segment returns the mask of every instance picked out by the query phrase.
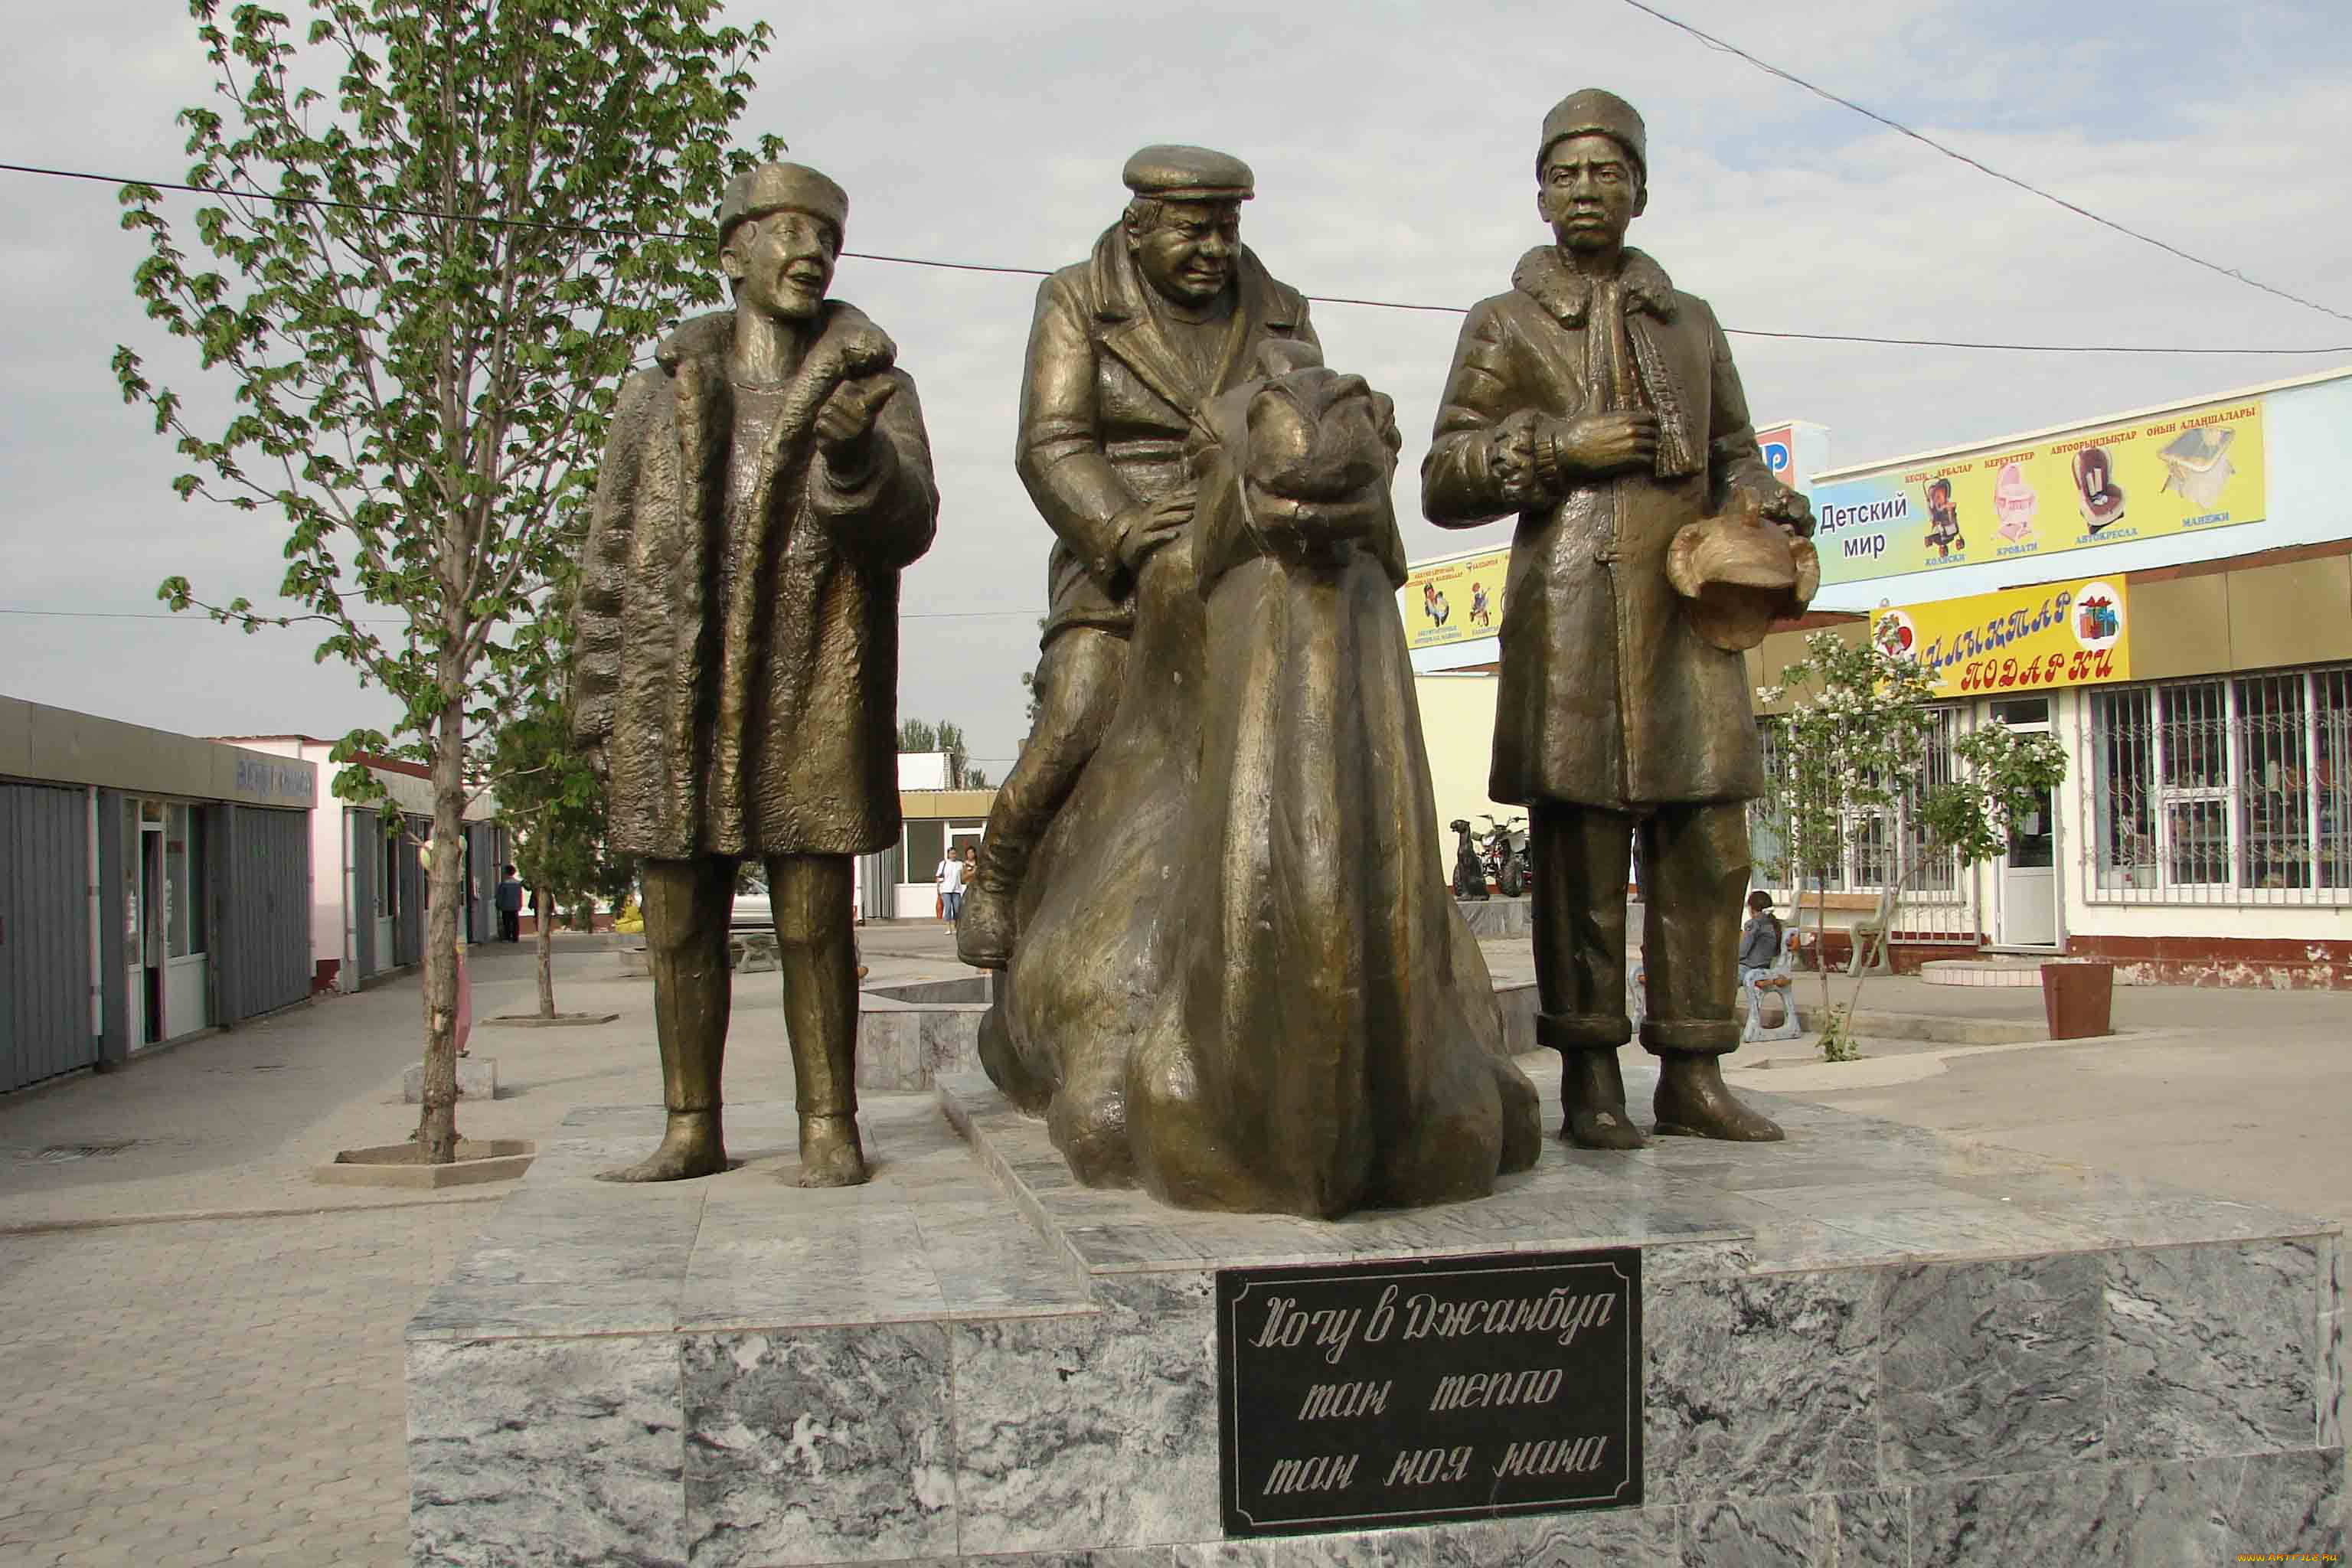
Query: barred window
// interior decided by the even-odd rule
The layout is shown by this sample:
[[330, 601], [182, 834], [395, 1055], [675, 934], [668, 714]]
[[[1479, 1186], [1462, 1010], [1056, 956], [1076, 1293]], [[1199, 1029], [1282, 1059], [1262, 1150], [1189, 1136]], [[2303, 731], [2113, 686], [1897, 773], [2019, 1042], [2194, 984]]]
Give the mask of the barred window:
[[2347, 801], [2347, 734], [2352, 734], [2352, 669], [2336, 668], [2098, 690], [2092, 693], [2089, 744], [2096, 846], [2095, 900], [2206, 903], [2340, 903], [2352, 880], [2352, 801]]
[[[1953, 778], [1954, 708], [1937, 707], [1929, 711], [1933, 723], [1915, 768], [1909, 773], [1893, 812], [1874, 808], [1849, 819], [1842, 854], [1821, 882], [1827, 891], [1878, 892], [1892, 877], [1911, 871], [1906, 897], [1935, 903], [1964, 897], [1955, 856], [1928, 854], [1926, 827], [1916, 820], [1916, 806], [1931, 790]], [[1782, 851], [1780, 830], [1767, 802], [1753, 802], [1749, 807], [1751, 847], [1759, 862], [1776, 859]], [[1758, 720], [1766, 778], [1780, 781], [1786, 766], [1782, 740], [1782, 720], [1768, 715]], [[1783, 890], [1794, 890], [1794, 879], [1783, 871]]]

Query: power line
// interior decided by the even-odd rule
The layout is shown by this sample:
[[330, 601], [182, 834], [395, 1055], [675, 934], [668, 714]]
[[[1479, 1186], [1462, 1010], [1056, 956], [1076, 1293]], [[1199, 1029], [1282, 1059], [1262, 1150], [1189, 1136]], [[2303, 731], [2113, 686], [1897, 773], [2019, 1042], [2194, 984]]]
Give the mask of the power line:
[[1698, 39], [1717, 50], [1733, 55], [1764, 72], [1863, 116], [1988, 175], [2109, 229], [2221, 276], [2341, 321], [2352, 322], [2352, 315], [2246, 276], [2243, 272], [2199, 257], [2161, 239], [2104, 216], [2065, 198], [2001, 171], [1910, 127], [1806, 79], [1639, 0], [1623, 0], [1629, 6]]
[[[0, 606], [0, 615], [31, 617], [166, 621], [194, 625], [215, 625], [209, 615], [173, 613], [79, 611]], [[264, 626], [274, 626], [281, 617], [278, 615], [256, 610], [249, 613], [249, 618]], [[399, 626], [408, 623], [396, 619], [373, 618], [357, 621], [358, 625]], [[306, 616], [309, 612], [294, 612], [289, 618]], [[247, 613], [239, 613], [231, 619], [247, 619]]]
[[2309, 349], [2178, 347], [2116, 345], [2070, 345], [1832, 334], [1725, 328], [1726, 332], [1767, 339], [1956, 349], [2061, 353], [2188, 355], [2306, 355], [2352, 353], [2352, 344]]
[[[203, 614], [58, 610], [0, 605], [0, 616], [54, 618], [162, 621], [194, 625], [214, 625], [210, 616]], [[902, 612], [899, 620], [1014, 617], [1035, 618], [1043, 613], [1035, 609], [1014, 610], [967, 610], [939, 612]], [[365, 618], [354, 623], [368, 626], [404, 626], [408, 622], [394, 618]], [[281, 617], [275, 614], [254, 610], [251, 618], [265, 626], [274, 626]], [[306, 617], [308, 612], [292, 612], [287, 618], [298, 620]]]
[[[0, 172], [289, 205], [611, 237], [690, 240], [698, 237], [680, 232], [563, 224], [488, 216], [461, 216], [416, 207], [193, 184], [1, 162]], [[1777, 340], [2017, 353], [2183, 355], [2312, 356], [2352, 353], [2352, 345], [2327, 345], [2306, 348], [2216, 348], [2155, 345], [2045, 344], [1747, 329], [1725, 326], [1727, 334]], [[841, 257], [893, 265], [983, 274], [1040, 278], [1053, 275], [1045, 268], [843, 250]], [[1466, 314], [1466, 307], [1357, 297], [1307, 295], [1311, 302], [1413, 312]], [[1801, 80], [1633, 0], [1625, 1], [1753, 64], [1875, 119], [1883, 118]], [[2175, 254], [2297, 302], [2352, 321], [2348, 317], [2175, 250]], [[2054, 197], [2048, 197], [2097, 221], [2171, 251], [2173, 247], [2124, 228]], [[1973, 164], [1972, 161], [1922, 136], [1919, 140]], [[1994, 176], [2031, 188], [1987, 168]]]

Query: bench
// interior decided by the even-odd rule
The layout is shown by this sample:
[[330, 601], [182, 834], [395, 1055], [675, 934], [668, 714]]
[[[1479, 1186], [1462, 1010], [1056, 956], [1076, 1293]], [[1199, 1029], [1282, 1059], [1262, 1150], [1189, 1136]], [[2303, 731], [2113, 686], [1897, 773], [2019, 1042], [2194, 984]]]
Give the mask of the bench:
[[[1741, 982], [1739, 1006], [1746, 1018], [1742, 1042], [1796, 1038], [1802, 1032], [1793, 994], [1796, 956], [1807, 939], [1805, 934], [1793, 927], [1786, 931], [1780, 952], [1771, 968]], [[1767, 1020], [1767, 1007], [1777, 1003], [1778, 1020]]]

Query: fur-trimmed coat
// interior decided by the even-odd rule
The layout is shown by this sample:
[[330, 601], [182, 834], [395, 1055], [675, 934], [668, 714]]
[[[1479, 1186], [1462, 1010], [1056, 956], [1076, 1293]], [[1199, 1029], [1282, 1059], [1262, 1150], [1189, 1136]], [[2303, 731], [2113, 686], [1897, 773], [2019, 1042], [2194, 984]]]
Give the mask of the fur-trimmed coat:
[[[625, 384], [603, 458], [575, 605], [574, 741], [604, 747], [609, 770], [608, 841], [613, 849], [658, 858], [868, 853], [893, 842], [900, 826], [896, 775], [898, 577], [932, 542], [939, 502], [919, 399], [887, 337], [853, 306], [827, 300], [814, 341], [784, 387], [783, 408], [760, 454], [756, 485], [740, 516], [730, 508], [733, 389], [726, 371], [734, 312], [719, 311], [685, 322], [658, 346], [656, 364]], [[887, 373], [898, 385], [878, 414], [868, 468], [843, 482], [815, 448], [814, 422], [828, 395], [846, 378]]]
[[[1506, 586], [1490, 795], [1498, 801], [1626, 807], [1748, 799], [1764, 792], [1745, 659], [1698, 637], [1665, 574], [1666, 550], [1680, 528], [1719, 509], [1733, 488], [1777, 498], [1782, 489], [1761, 458], [1728, 344], [1705, 300], [1676, 290], [1654, 259], [1629, 249], [1620, 278], [1632, 371], [1661, 424], [1658, 455], [1650, 470], [1576, 481], [1520, 511]], [[1595, 409], [1607, 395], [1587, 354], [1592, 287], [1546, 245], [1528, 252], [1514, 272], [1514, 289], [1474, 306], [1461, 332], [1423, 475], [1423, 509], [1432, 522], [1462, 528], [1489, 521], [1515, 509], [1491, 468], [1495, 427], [1522, 409], [1561, 420]]]

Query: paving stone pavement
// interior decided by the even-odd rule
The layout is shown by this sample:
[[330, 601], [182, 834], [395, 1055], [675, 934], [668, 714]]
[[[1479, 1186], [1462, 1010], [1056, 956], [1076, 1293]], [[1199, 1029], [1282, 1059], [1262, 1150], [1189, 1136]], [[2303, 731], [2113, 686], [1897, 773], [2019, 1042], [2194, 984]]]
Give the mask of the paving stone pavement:
[[[129, 1067], [0, 1099], [0, 1568], [182, 1568], [242, 1563], [396, 1568], [407, 1562], [402, 1330], [420, 1300], [500, 1201], [498, 1190], [461, 1189], [437, 1194], [315, 1185], [308, 1172], [340, 1147], [399, 1140], [415, 1124], [398, 1081], [418, 1049], [418, 984], [412, 975], [352, 996], [333, 996], [137, 1058]], [[623, 978], [608, 944], [564, 937], [559, 950], [558, 1005], [622, 1014], [613, 1026], [576, 1029], [476, 1029], [473, 1049], [501, 1060], [500, 1099], [459, 1108], [467, 1135], [541, 1137], [576, 1104], [657, 1102], [648, 980]], [[746, 976], [739, 989], [727, 1087], [731, 1099], [789, 1099], [793, 1089], [774, 975]], [[866, 937], [871, 984], [961, 973], [942, 933], [925, 925]], [[534, 1007], [534, 972], [529, 947], [472, 950], [477, 1018]], [[51, 1144], [121, 1142], [120, 1153], [57, 1163], [35, 1157]]]
[[[397, 1568], [406, 1561], [401, 1331], [419, 1300], [491, 1214], [500, 1194], [464, 1190], [433, 1196], [313, 1185], [307, 1172], [338, 1147], [397, 1139], [415, 1124], [397, 1081], [415, 1052], [418, 995], [412, 977], [142, 1058], [125, 1070], [0, 1099], [0, 1568], [180, 1568], [254, 1562]], [[1800, 1097], [2285, 1206], [2351, 1218], [2352, 995], [2119, 992], [2118, 1022], [2171, 1032], [1965, 1059], [1934, 1080], [1841, 1089], [1809, 1083]], [[460, 1111], [469, 1135], [541, 1137], [576, 1105], [656, 1102], [648, 982], [621, 979], [608, 948], [574, 942], [562, 952], [559, 1005], [623, 1015], [601, 1029], [478, 1030], [474, 1048], [499, 1058], [509, 1093]], [[727, 1092], [743, 1100], [788, 1099], [793, 1089], [773, 975], [739, 984]], [[872, 984], [961, 973], [943, 931], [922, 921], [865, 933]], [[475, 950], [477, 1016], [531, 1006], [529, 952]], [[1877, 1006], [1927, 1011], [1985, 1002], [1909, 982], [1873, 983]], [[1524, 941], [1482, 943], [1498, 980], [1524, 980], [1532, 968]], [[106, 1157], [51, 1163], [31, 1157], [49, 1143], [118, 1141], [131, 1146]]]
[[281, 1217], [131, 1225], [0, 1237], [0, 1406], [6, 1414], [5, 1457], [0, 1457], [0, 1563], [89, 1568], [183, 1568], [253, 1561], [394, 1568], [406, 1562], [401, 1329], [417, 1301], [491, 1210], [484, 1201]]

